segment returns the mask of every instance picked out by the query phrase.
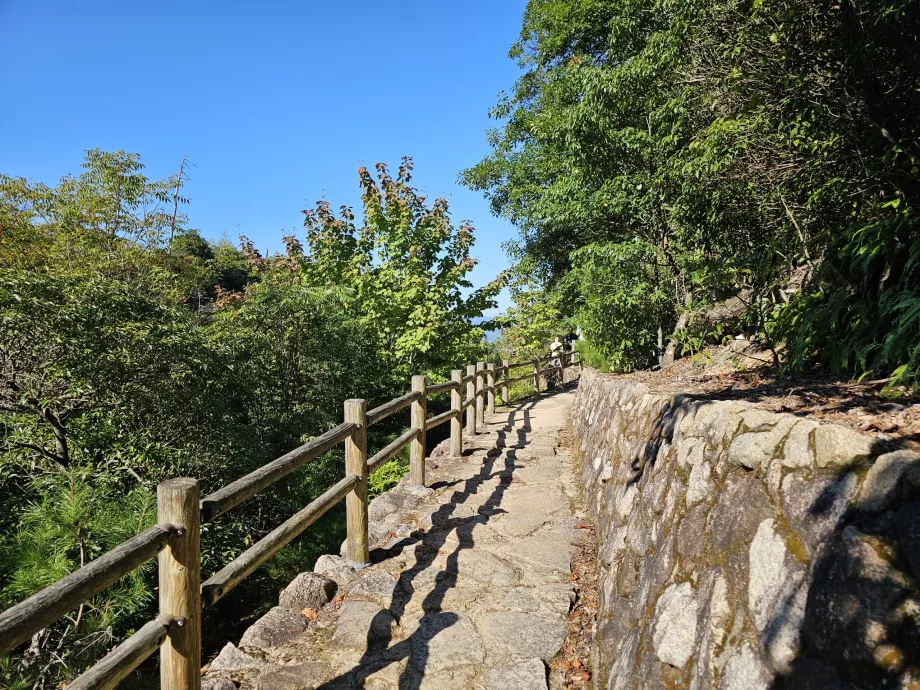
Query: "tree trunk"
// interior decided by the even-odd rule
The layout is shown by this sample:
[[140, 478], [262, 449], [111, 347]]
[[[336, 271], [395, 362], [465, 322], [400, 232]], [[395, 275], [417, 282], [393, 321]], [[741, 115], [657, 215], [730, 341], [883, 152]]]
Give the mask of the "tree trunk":
[[690, 307], [692, 300], [692, 291], [687, 290], [685, 294], [685, 311], [681, 313], [678, 319], [674, 330], [674, 334], [670, 337], [666, 348], [660, 359], [661, 368], [674, 364], [677, 341], [674, 335], [686, 330], [689, 324], [691, 314]]

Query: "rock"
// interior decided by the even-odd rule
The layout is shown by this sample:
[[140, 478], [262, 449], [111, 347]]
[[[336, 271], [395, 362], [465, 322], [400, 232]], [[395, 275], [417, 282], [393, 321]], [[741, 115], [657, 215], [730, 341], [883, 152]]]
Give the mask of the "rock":
[[[569, 544], [571, 536], [567, 539], [560, 538], [560, 530], [543, 529], [532, 535], [513, 540], [507, 547], [507, 557], [510, 562], [516, 564], [522, 569], [531, 570], [544, 574], [567, 580], [569, 576], [572, 550]], [[503, 573], [502, 577], [509, 577], [518, 578], [516, 573], [511, 574]]]
[[479, 582], [490, 583], [496, 586], [505, 587], [517, 584], [520, 578], [514, 568], [502, 559], [487, 551], [464, 549], [457, 556], [457, 571], [460, 577], [468, 577]]
[[920, 453], [904, 450], [884, 454], [878, 457], [870, 468], [860, 489], [857, 504], [860, 509], [876, 513], [886, 507], [896, 498], [898, 483], [906, 471], [920, 462]]
[[237, 690], [237, 684], [227, 677], [213, 677], [211, 678], [202, 678], [201, 683], [201, 690]]
[[318, 610], [332, 599], [338, 586], [335, 581], [314, 572], [305, 572], [299, 574], [281, 593], [279, 597], [279, 605], [290, 610], [298, 613], [307, 608]]
[[814, 429], [814, 440], [816, 460], [819, 467], [824, 468], [831, 466], [845, 467], [859, 462], [869, 457], [872, 453], [872, 439], [848, 428], [834, 425], [820, 425]]
[[712, 687], [716, 669], [715, 658], [718, 651], [723, 649], [731, 621], [731, 607], [728, 600], [727, 584], [721, 568], [715, 567], [704, 572], [699, 579], [699, 596], [701, 603], [698, 615], [698, 644], [695, 658], [692, 662], [691, 681], [690, 690], [700, 690]]
[[515, 658], [538, 658], [548, 661], [558, 652], [562, 645], [565, 637], [564, 619], [554, 615], [542, 613], [497, 612], [487, 614], [481, 624], [482, 632], [498, 646]]
[[739, 547], [746, 548], [761, 522], [768, 517], [773, 517], [775, 511], [759, 479], [751, 474], [730, 477], [720, 494], [720, 498], [713, 510], [711, 525], [712, 542], [716, 552], [735, 549]]
[[756, 469], [770, 461], [777, 450], [778, 440], [775, 434], [766, 431], [756, 432], [741, 433], [733, 439], [728, 451], [728, 460], [730, 464], [750, 470]]
[[392, 638], [392, 629], [395, 622], [391, 613], [373, 602], [357, 601], [346, 601], [341, 607], [334, 634], [332, 638], [333, 644], [344, 648], [362, 651], [366, 650], [369, 644], [389, 642]]
[[842, 682], [833, 668], [822, 664], [813, 659], [806, 657], [800, 657], [794, 662], [792, 670], [784, 678], [784, 690], [814, 690], [818, 689], [825, 690], [854, 690], [853, 686]]
[[398, 582], [394, 576], [384, 571], [375, 570], [359, 574], [359, 578], [351, 587], [346, 597], [347, 600], [363, 600], [373, 602], [385, 608], [390, 608]]
[[750, 569], [748, 595], [748, 605], [753, 616], [756, 629], [760, 634], [775, 669], [781, 672], [789, 672], [791, 663], [798, 654], [800, 646], [800, 630], [804, 618], [808, 587], [804, 581], [806, 573], [804, 566], [795, 561], [788, 552], [784, 538], [776, 532], [774, 519], [767, 519], [762, 522], [750, 547], [749, 554]]
[[259, 668], [264, 665], [264, 662], [240, 650], [231, 643], [227, 643], [215, 659], [209, 665], [209, 671], [234, 671]]
[[246, 630], [240, 641], [240, 647], [254, 647], [264, 649], [282, 646], [295, 638], [307, 629], [307, 620], [300, 614], [283, 607], [279, 606], [273, 608]]
[[[896, 611], [903, 604], [914, 586], [913, 578], [894, 567], [881, 541], [849, 525], [826, 544], [821, 558], [815, 565], [803, 631], [811, 653], [815, 653], [821, 661], [833, 663], [863, 662], [874, 666], [872, 651], [889, 636], [892, 640], [909, 629], [896, 622]], [[892, 627], [889, 633], [881, 622], [886, 622]], [[914, 628], [912, 621], [907, 627]]]
[[357, 574], [352, 566], [350, 566], [344, 557], [326, 554], [320, 557], [317, 561], [313, 569], [316, 574], [322, 575], [334, 581], [339, 588], [345, 587], [357, 577]]
[[485, 648], [482, 640], [472, 621], [468, 616], [451, 612], [429, 612], [424, 615], [417, 630], [413, 633], [410, 639], [412, 654], [410, 659], [423, 660], [425, 674], [433, 673], [462, 666], [478, 665], [482, 663], [485, 657]]
[[678, 466], [683, 467], [688, 464], [694, 466], [702, 461], [705, 447], [705, 440], [697, 438], [686, 438], [677, 447], [677, 462]]
[[707, 504], [699, 504], [689, 511], [681, 521], [678, 531], [677, 550], [686, 568], [692, 567], [692, 560], [703, 554], [707, 541], [704, 534], [709, 508]]
[[539, 659], [529, 659], [496, 668], [490, 671], [483, 680], [483, 690], [546, 690], [547, 684], [546, 665]]
[[706, 499], [712, 494], [715, 489], [715, 484], [711, 478], [711, 468], [708, 462], [700, 461], [693, 465], [689, 479], [689, 484], [685, 499], [687, 508], [693, 507], [697, 503]]
[[623, 642], [610, 657], [614, 661], [608, 674], [609, 680], [608, 690], [628, 690], [636, 687], [635, 667], [637, 659], [636, 655], [639, 643], [639, 630], [634, 630]]
[[793, 426], [785, 440], [782, 453], [782, 465], [787, 468], [795, 469], [812, 467], [814, 463], [814, 451], [813, 432], [820, 425], [809, 420], [801, 420]]
[[696, 641], [697, 619], [699, 605], [696, 593], [690, 583], [671, 584], [659, 598], [656, 605], [653, 627], [653, 646], [656, 656], [663, 662], [679, 668], [683, 667], [693, 654]]
[[753, 647], [750, 643], [745, 643], [735, 651], [726, 664], [720, 690], [768, 690], [774, 677], [768, 670]]
[[616, 573], [616, 592], [618, 596], [625, 597], [632, 597], [636, 592], [638, 579], [635, 555], [628, 550], [623, 556], [618, 566]]
[[284, 666], [271, 671], [263, 671], [258, 677], [254, 685], [254, 690], [312, 690], [325, 682], [333, 671], [327, 662], [315, 661]]
[[897, 513], [896, 525], [899, 547], [906, 556], [915, 577], [920, 581], [920, 501], [915, 500], [903, 506]]
[[836, 529], [857, 489], [857, 476], [852, 472], [831, 477], [823, 476], [807, 479], [798, 473], [791, 473], [784, 478], [781, 487], [780, 498], [784, 513], [789, 523], [803, 539], [812, 555], [821, 543]]

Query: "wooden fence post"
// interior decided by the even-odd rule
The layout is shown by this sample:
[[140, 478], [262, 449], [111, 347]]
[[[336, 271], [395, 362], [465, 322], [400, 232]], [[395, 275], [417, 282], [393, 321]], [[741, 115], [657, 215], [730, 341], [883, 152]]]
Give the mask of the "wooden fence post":
[[346, 495], [347, 547], [347, 559], [356, 569], [369, 565], [368, 522], [368, 472], [366, 436], [367, 432], [366, 401], [362, 399], [351, 399], [344, 402], [344, 421], [353, 423], [358, 426], [345, 440], [345, 458], [346, 474], [355, 476], [357, 481], [353, 490]]
[[451, 439], [450, 444], [452, 457], [462, 457], [462, 429], [463, 425], [462, 414], [463, 388], [461, 383], [463, 376], [462, 370], [452, 370], [451, 375], [451, 381], [457, 384], [455, 388], [451, 390], [451, 409], [457, 413], [455, 417], [451, 419]]
[[488, 363], [486, 367], [487, 404], [486, 411], [490, 415], [495, 413], [495, 376], [494, 372], [495, 366], [493, 363]]
[[476, 379], [475, 377], [476, 391], [475, 406], [477, 423], [484, 426], [484, 410], [485, 406], [484, 383], [485, 362], [477, 362], [475, 367]]
[[475, 365], [467, 365], [467, 377], [473, 377], [467, 384], [466, 399], [472, 401], [470, 405], [466, 408], [467, 412], [466, 423], [466, 432], [468, 436], [476, 436], [476, 430], [475, 378], [476, 370]]
[[502, 365], [504, 368], [504, 379], [502, 397], [503, 405], [510, 405], [510, 383], [509, 385], [510, 373], [509, 368], [510, 361], [506, 359], [502, 359]]
[[165, 690], [201, 690], [200, 521], [199, 494], [198, 481], [193, 478], [179, 478], [162, 482], [157, 488], [158, 522], [174, 526], [178, 530], [158, 556], [159, 596], [160, 617], [185, 620], [170, 626], [169, 634], [160, 648], [161, 688]]
[[425, 375], [413, 375], [411, 383], [411, 390], [420, 394], [419, 398], [411, 403], [411, 428], [419, 430], [418, 434], [410, 444], [410, 484], [414, 486], [425, 486], [425, 455], [426, 433], [427, 403], [427, 380]]
[[535, 395], [539, 395], [540, 391], [540, 358], [538, 357], [534, 360], [533, 375], [533, 386]]

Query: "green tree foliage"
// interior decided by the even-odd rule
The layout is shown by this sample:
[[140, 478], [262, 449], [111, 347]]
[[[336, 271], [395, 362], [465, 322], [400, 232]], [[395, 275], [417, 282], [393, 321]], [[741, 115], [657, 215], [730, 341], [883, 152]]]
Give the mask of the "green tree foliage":
[[[319, 201], [314, 209], [305, 209], [306, 251], [299, 262], [306, 282], [317, 287], [338, 287], [360, 322], [377, 331], [380, 351], [389, 357], [391, 368], [403, 382], [410, 373], [442, 373], [454, 363], [475, 358], [481, 347], [484, 329], [473, 321], [495, 305], [494, 299], [503, 284], [503, 275], [484, 288], [473, 290], [468, 275], [477, 262], [470, 256], [475, 231], [467, 222], [455, 227], [450, 218], [447, 201], [437, 198], [430, 206], [412, 185], [412, 159], [404, 158], [394, 179], [384, 164], [377, 164], [377, 180], [363, 167], [358, 170], [363, 204], [362, 224], [357, 225], [353, 210], [344, 206], [337, 217], [326, 201]], [[288, 247], [300, 252], [300, 244], [292, 238]]]
[[[0, 609], [25, 598], [149, 526], [155, 519], [155, 484], [171, 476], [195, 476], [207, 494], [340, 423], [344, 398], [382, 400], [408, 389], [408, 374], [443, 369], [476, 351], [480, 344], [471, 324], [490, 303], [494, 288], [468, 293], [472, 228], [451, 226], [443, 200], [429, 207], [408, 184], [408, 162], [397, 181], [388, 179], [382, 166], [378, 197], [361, 172], [369, 225], [352, 233], [362, 244], [345, 253], [335, 226], [308, 222], [309, 255], [290, 237], [286, 254], [264, 258], [245, 237], [238, 248], [225, 239], [213, 243], [186, 225], [183, 170], [165, 181], [148, 180], [136, 155], [89, 151], [82, 175], [49, 186], [11, 177], [0, 178]], [[0, 665], [0, 687], [51, 687], [79, 673], [155, 613], [152, 565], [141, 569], [41, 633]], [[332, 451], [203, 530], [203, 572], [208, 575], [317, 496], [345, 472], [340, 449]], [[334, 511], [206, 614], [207, 644], [238, 632], [239, 610], [255, 613], [297, 572], [307, 569], [321, 552], [336, 551], [342, 538], [342, 516]], [[371, 443], [380, 443], [399, 431], [400, 418], [374, 427]], [[398, 480], [399, 467], [390, 467], [378, 485]], [[332, 261], [339, 253], [352, 270]]]
[[787, 362], [800, 367], [816, 360], [831, 370], [893, 372], [915, 379], [920, 372], [918, 354], [920, 279], [917, 218], [920, 74], [915, 68], [920, 52], [920, 7], [905, 0], [828, 4], [802, 0], [655, 0], [531, 0], [525, 13], [521, 37], [511, 51], [526, 72], [492, 112], [503, 124], [489, 135], [493, 153], [461, 176], [465, 184], [488, 193], [494, 209], [521, 226], [517, 251], [536, 280], [553, 290], [575, 290], [576, 317], [592, 340], [618, 367], [643, 366], [668, 357], [667, 336], [687, 326], [691, 308], [739, 294], [753, 306], [750, 318], [764, 338], [785, 340]]

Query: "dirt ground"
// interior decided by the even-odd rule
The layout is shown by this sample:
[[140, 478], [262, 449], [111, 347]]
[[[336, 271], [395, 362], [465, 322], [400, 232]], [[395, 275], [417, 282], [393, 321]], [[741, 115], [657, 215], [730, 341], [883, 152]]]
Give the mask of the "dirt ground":
[[778, 376], [772, 365], [770, 352], [746, 341], [734, 341], [727, 346], [710, 348], [695, 357], [681, 359], [672, 366], [660, 371], [644, 371], [627, 374], [609, 374], [614, 378], [643, 382], [656, 392], [686, 393], [701, 398], [727, 400], [746, 400], [765, 410], [790, 413], [820, 421], [845, 425], [897, 448], [920, 450], [920, 398], [908, 396], [907, 391], [884, 391], [887, 380], [862, 382], [847, 379], [797, 373], [792, 376]]
[[[576, 553], [572, 559], [572, 579], [575, 589], [575, 601], [570, 610], [566, 626], [566, 637], [562, 648], [550, 664], [550, 690], [580, 690], [593, 686], [591, 672], [591, 654], [597, 607], [597, 540], [594, 526], [583, 520], [576, 525], [581, 534]], [[570, 427], [562, 434], [561, 445], [575, 457], [574, 440]]]

